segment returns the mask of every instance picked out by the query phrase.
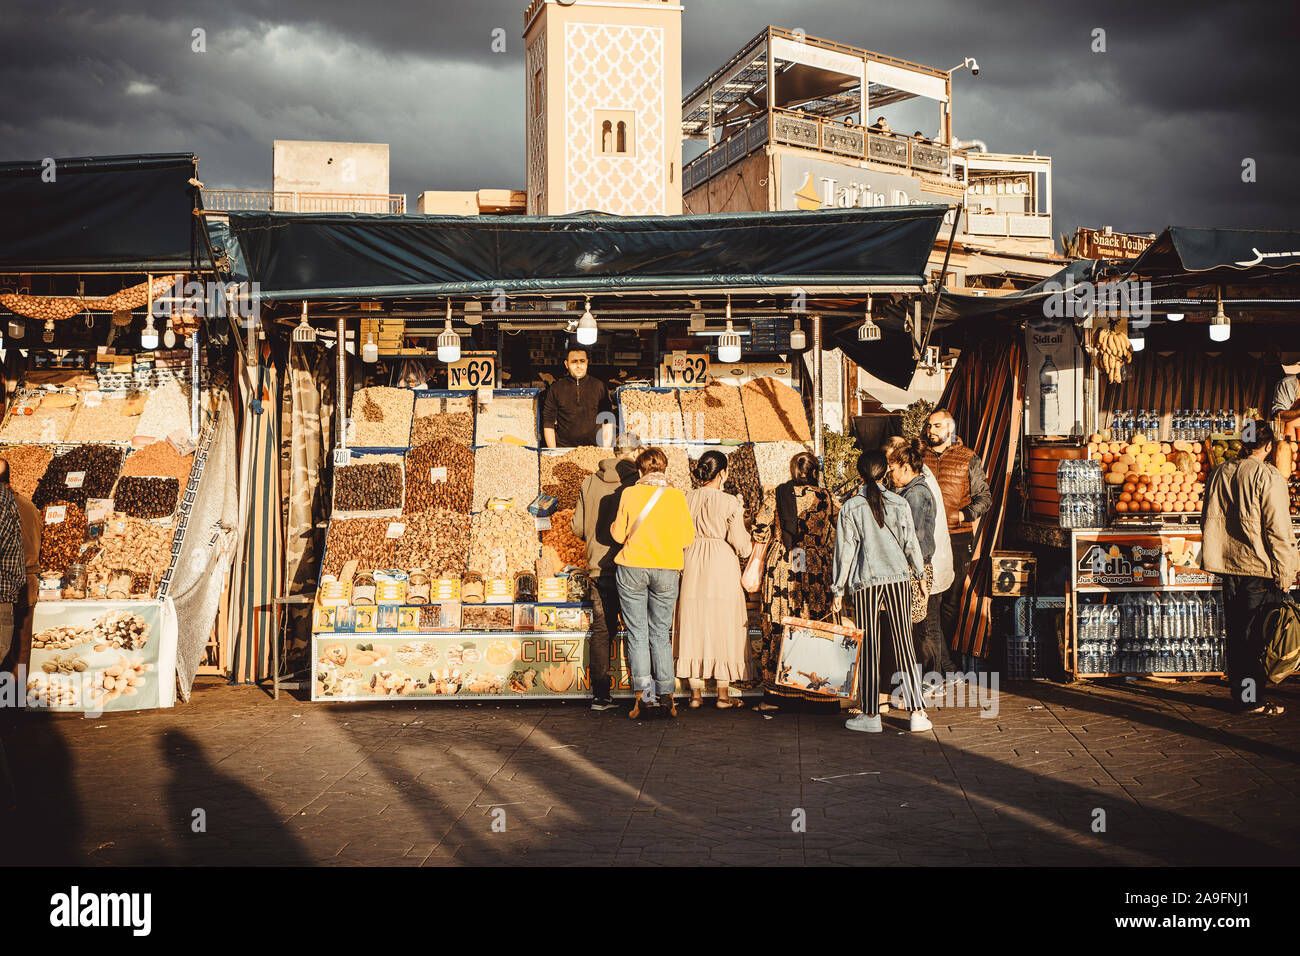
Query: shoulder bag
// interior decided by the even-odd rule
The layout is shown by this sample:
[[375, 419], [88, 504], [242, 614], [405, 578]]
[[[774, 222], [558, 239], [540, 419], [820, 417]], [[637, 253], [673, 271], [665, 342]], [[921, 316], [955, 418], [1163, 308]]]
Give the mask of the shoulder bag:
[[[918, 577], [911, 571], [909, 561], [909, 578], [911, 602], [911, 622], [915, 624], [923, 622], [926, 618], [928, 602], [928, 590], [923, 590], [921, 585], [923, 580], [932, 587], [933, 577], [932, 565], [926, 565], [924, 579]], [[903, 547], [892, 527], [886, 522], [887, 527], [906, 558], [906, 551]]]

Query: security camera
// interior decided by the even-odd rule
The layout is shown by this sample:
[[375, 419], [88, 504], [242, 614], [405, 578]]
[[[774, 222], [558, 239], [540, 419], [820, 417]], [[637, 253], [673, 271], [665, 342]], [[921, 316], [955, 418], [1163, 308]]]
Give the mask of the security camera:
[[966, 58], [966, 64], [970, 69], [973, 76], [979, 76], [980, 68], [977, 62], [974, 58]]

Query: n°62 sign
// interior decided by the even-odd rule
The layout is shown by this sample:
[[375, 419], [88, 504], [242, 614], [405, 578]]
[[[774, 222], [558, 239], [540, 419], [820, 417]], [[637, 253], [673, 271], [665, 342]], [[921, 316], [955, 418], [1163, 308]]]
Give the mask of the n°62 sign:
[[705, 387], [711, 382], [709, 357], [707, 353], [686, 353], [678, 352], [662, 356], [659, 387]]
[[497, 369], [497, 357], [495, 352], [484, 351], [482, 352], [463, 352], [460, 360], [448, 366], [448, 385], [449, 389], [472, 390], [482, 388], [491, 389], [498, 388]]

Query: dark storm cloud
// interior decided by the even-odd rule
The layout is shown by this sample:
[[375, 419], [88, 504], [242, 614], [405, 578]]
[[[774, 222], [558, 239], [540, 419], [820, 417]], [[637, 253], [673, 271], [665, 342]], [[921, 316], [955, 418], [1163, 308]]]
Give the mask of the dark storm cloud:
[[[190, 149], [201, 156], [201, 176], [209, 186], [270, 187], [270, 142], [277, 138], [390, 142], [393, 189], [414, 198], [419, 191], [524, 184], [522, 42], [524, 0], [356, 2], [231, 0], [220, 6], [149, 0], [120, 5], [8, 5], [0, 21], [7, 43], [0, 71], [0, 148], [5, 159]], [[692, 88], [769, 22], [942, 68], [977, 56], [981, 74], [955, 73], [954, 130], [959, 137], [983, 139], [993, 151], [1052, 155], [1057, 233], [1102, 223], [1126, 230], [1156, 230], [1168, 224], [1295, 225], [1300, 204], [1293, 148], [1298, 137], [1290, 75], [1300, 34], [1293, 3], [1184, 4], [971, 2], [923, 0], [887, 4], [821, 0], [685, 0], [683, 90]], [[1241, 183], [1241, 162], [1248, 156], [1258, 163], [1258, 183]], [[191, 52], [191, 30], [207, 30], [207, 53]], [[494, 28], [505, 29], [508, 51], [497, 55], [490, 47]], [[1105, 29], [1107, 53], [1091, 52], [1093, 28]]]

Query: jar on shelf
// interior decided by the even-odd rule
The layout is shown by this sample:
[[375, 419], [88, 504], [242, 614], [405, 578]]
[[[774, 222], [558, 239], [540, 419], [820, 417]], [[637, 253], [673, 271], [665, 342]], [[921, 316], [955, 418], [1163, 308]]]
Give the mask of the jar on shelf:
[[87, 595], [87, 575], [85, 565], [80, 563], [71, 563], [68, 568], [63, 587], [63, 598], [68, 599], [85, 599]]

